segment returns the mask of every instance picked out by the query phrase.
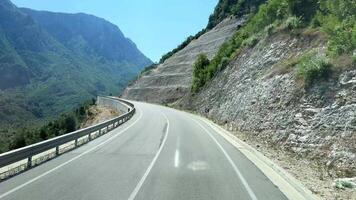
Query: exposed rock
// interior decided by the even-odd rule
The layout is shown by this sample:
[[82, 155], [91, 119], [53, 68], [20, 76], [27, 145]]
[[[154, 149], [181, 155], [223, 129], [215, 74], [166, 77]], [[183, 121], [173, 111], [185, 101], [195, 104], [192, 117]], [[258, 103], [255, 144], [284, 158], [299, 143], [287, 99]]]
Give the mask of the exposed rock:
[[140, 100], [157, 103], [170, 103], [179, 99], [189, 93], [192, 81], [193, 64], [199, 54], [205, 53], [211, 59], [217, 52], [220, 46], [228, 39], [229, 39], [236, 30], [245, 20], [243, 19], [228, 18], [206, 33], [197, 39], [192, 41], [187, 47], [175, 54], [157, 67], [157, 68], [142, 75], [135, 84], [129, 87], [124, 92], [122, 97], [135, 100]]
[[335, 177], [351, 177], [356, 175], [356, 91], [356, 66], [352, 67], [333, 78], [316, 83], [304, 92], [297, 80], [295, 70], [283, 73], [276, 73], [276, 68], [281, 67], [286, 60], [312, 50], [323, 54], [325, 43], [316, 36], [295, 37], [284, 34], [278, 34], [261, 41], [253, 48], [245, 49], [235, 60], [198, 94], [193, 96], [186, 95], [178, 104], [182, 107], [196, 111], [223, 124], [229, 124], [239, 131], [251, 134], [262, 141], [276, 145], [292, 152], [299, 156], [320, 161], [327, 169], [330, 176]]

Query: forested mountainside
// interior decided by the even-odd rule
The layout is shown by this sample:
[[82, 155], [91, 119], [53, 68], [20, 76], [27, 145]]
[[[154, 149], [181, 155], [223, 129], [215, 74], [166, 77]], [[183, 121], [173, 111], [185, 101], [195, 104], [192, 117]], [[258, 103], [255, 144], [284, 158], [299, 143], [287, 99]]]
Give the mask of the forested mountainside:
[[[356, 2], [351, 0], [285, 0], [251, 1], [256, 4], [243, 6], [244, 0], [231, 1], [220, 0], [209, 22], [210, 26], [218, 27], [222, 20], [246, 20], [243, 24], [237, 27], [229, 40], [222, 44], [213, 56], [207, 52], [212, 48], [207, 46], [194, 52], [195, 62], [185, 63], [184, 67], [173, 59], [183, 53], [188, 56], [187, 48], [203, 38], [203, 35], [193, 39], [166, 59], [163, 63], [144, 72], [135, 83], [125, 90], [124, 97], [165, 104], [199, 113], [219, 123], [245, 140], [267, 151], [282, 152], [283, 158], [296, 159], [295, 166], [290, 165], [285, 167], [318, 195], [327, 199], [351, 199], [356, 194], [351, 190], [344, 191], [336, 188], [348, 188], [340, 182], [333, 186], [334, 181], [339, 178], [352, 178], [356, 176], [356, 92]], [[159, 88], [171, 87], [172, 83], [171, 76], [166, 76], [168, 68], [178, 72], [182, 69], [186, 72], [182, 78], [175, 79], [174, 86], [179, 86], [169, 91], [150, 96], [141, 91], [153, 82], [153, 77], [159, 77]], [[210, 42], [219, 37], [219, 33], [214, 38], [210, 38]], [[275, 153], [271, 156], [279, 158]], [[169, 65], [164, 64], [171, 60]], [[181, 90], [181, 84], [185, 89]], [[166, 94], [171, 95], [167, 99]]]
[[134, 77], [145, 67], [153, 63], [140, 52], [132, 41], [124, 36], [118, 27], [102, 19], [87, 14], [66, 14], [20, 9], [7, 0], [1, 0], [0, 5], [0, 122], [2, 126], [18, 124], [35, 119], [41, 120], [53, 117], [76, 106], [84, 101], [101, 94], [118, 93]]

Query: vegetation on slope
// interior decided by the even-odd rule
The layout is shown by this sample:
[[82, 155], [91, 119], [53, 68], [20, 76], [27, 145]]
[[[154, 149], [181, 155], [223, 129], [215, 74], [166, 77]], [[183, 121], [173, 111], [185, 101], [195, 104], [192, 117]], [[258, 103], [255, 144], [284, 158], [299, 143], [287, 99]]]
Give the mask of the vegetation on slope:
[[305, 86], [307, 87], [312, 84], [316, 81], [323, 79], [327, 79], [330, 75], [331, 71], [331, 65], [326, 58], [319, 55], [313, 54], [306, 54], [299, 60], [296, 67], [297, 67], [298, 71], [298, 75], [302, 80]]
[[20, 126], [25, 123], [38, 124], [42, 121], [53, 119], [61, 113], [70, 111], [79, 104], [98, 95], [106, 95], [110, 93], [118, 93], [127, 85], [128, 81], [137, 75], [147, 65], [152, 63], [138, 50], [133, 42], [126, 38], [116, 26], [102, 19], [87, 14], [68, 14], [37, 11], [17, 7], [7, 0], [2, 0], [0, 4], [0, 133], [9, 127]]
[[248, 14], [255, 13], [261, 4], [266, 2], [266, 0], [219, 0], [218, 4], [215, 9], [213, 13], [209, 18], [209, 23], [208, 21], [207, 29], [211, 29], [213, 28], [223, 20], [228, 17], [232, 15], [238, 16], [242, 16]]
[[19, 148], [42, 141], [48, 139], [64, 134], [75, 131], [80, 128], [80, 124], [82, 124], [85, 120], [93, 114], [89, 111], [89, 107], [95, 104], [95, 99], [86, 102], [79, 106], [75, 110], [63, 114], [59, 117], [38, 128], [37, 125], [29, 125], [25, 127], [19, 128], [12, 127], [12, 129], [8, 129], [1, 132], [0, 137], [0, 153]]
[[[328, 56], [333, 57], [345, 54], [351, 55], [355, 49], [356, 45], [356, 2], [352, 0], [327, 0], [323, 1], [313, 0], [270, 0], [259, 7], [258, 11], [255, 15], [251, 15], [246, 25], [235, 33], [232, 39], [225, 43], [214, 58], [204, 66], [198, 65], [194, 65], [194, 70], [201, 73], [194, 73], [192, 88], [192, 92], [196, 93], [220, 71], [246, 47], [250, 47], [256, 44], [261, 37], [272, 33], [277, 30], [286, 30], [292, 33], [294, 29], [305, 28], [315, 28], [320, 29], [328, 34]], [[314, 73], [324, 73], [324, 70], [316, 70], [313, 67], [309, 68], [304, 68], [304, 72], [299, 73], [309, 84], [314, 81], [309, 79], [320, 77]], [[325, 64], [318, 63], [322, 66], [329, 66]]]
[[257, 10], [258, 6], [267, 1], [265, 0], [219, 0], [219, 1], [215, 9], [213, 14], [209, 17], [209, 19], [207, 27], [203, 29], [195, 35], [194, 36], [190, 36], [173, 50], [163, 55], [158, 63], [162, 63], [176, 53], [184, 48], [191, 42], [196, 39], [197, 39], [202, 35], [213, 28], [223, 20], [227, 17], [233, 15], [238, 16], [242, 16], [246, 14], [253, 13]]

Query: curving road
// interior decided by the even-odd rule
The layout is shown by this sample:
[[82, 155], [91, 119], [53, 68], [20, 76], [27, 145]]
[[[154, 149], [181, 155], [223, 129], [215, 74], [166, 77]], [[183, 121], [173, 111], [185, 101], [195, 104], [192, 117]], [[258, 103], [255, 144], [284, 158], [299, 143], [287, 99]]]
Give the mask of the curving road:
[[207, 200], [211, 199], [222, 200], [228, 199], [241, 200], [247, 199], [272, 200], [287, 199], [283, 194], [264, 174], [237, 149], [224, 139], [200, 118], [180, 111], [155, 105], [135, 102], [137, 113], [129, 122], [101, 137], [81, 147], [19, 175], [0, 183], [0, 200], [77, 200], [81, 199], [86, 200], [119, 200], [123, 199], [162, 200], [177, 199], [181, 200], [196, 199]]

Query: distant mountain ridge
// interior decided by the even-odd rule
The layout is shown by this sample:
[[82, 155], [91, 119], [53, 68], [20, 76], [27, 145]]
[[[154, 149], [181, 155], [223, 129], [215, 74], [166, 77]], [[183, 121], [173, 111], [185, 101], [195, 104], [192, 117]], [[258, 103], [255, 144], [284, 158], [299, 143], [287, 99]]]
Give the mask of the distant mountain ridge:
[[104, 19], [95, 16], [82, 13], [75, 14], [57, 13], [45, 11], [37, 11], [26, 8], [21, 8], [21, 11], [29, 15], [34, 19], [49, 33], [66, 47], [74, 51], [82, 51], [83, 54], [95, 54], [109, 60], [124, 60], [128, 62], [132, 62], [138, 65], [147, 65], [148, 59], [139, 51], [134, 43], [129, 39], [125, 37], [121, 31], [116, 25], [112, 24]]
[[88, 14], [69, 14], [30, 10], [25, 8], [18, 8], [8, 0], [0, 0], [0, 125], [12, 125], [35, 119], [47, 119], [69, 110], [83, 101], [101, 94], [119, 93], [127, 84], [135, 76], [145, 67], [153, 62], [140, 52], [132, 41], [124, 36], [118, 27], [103, 19]]

